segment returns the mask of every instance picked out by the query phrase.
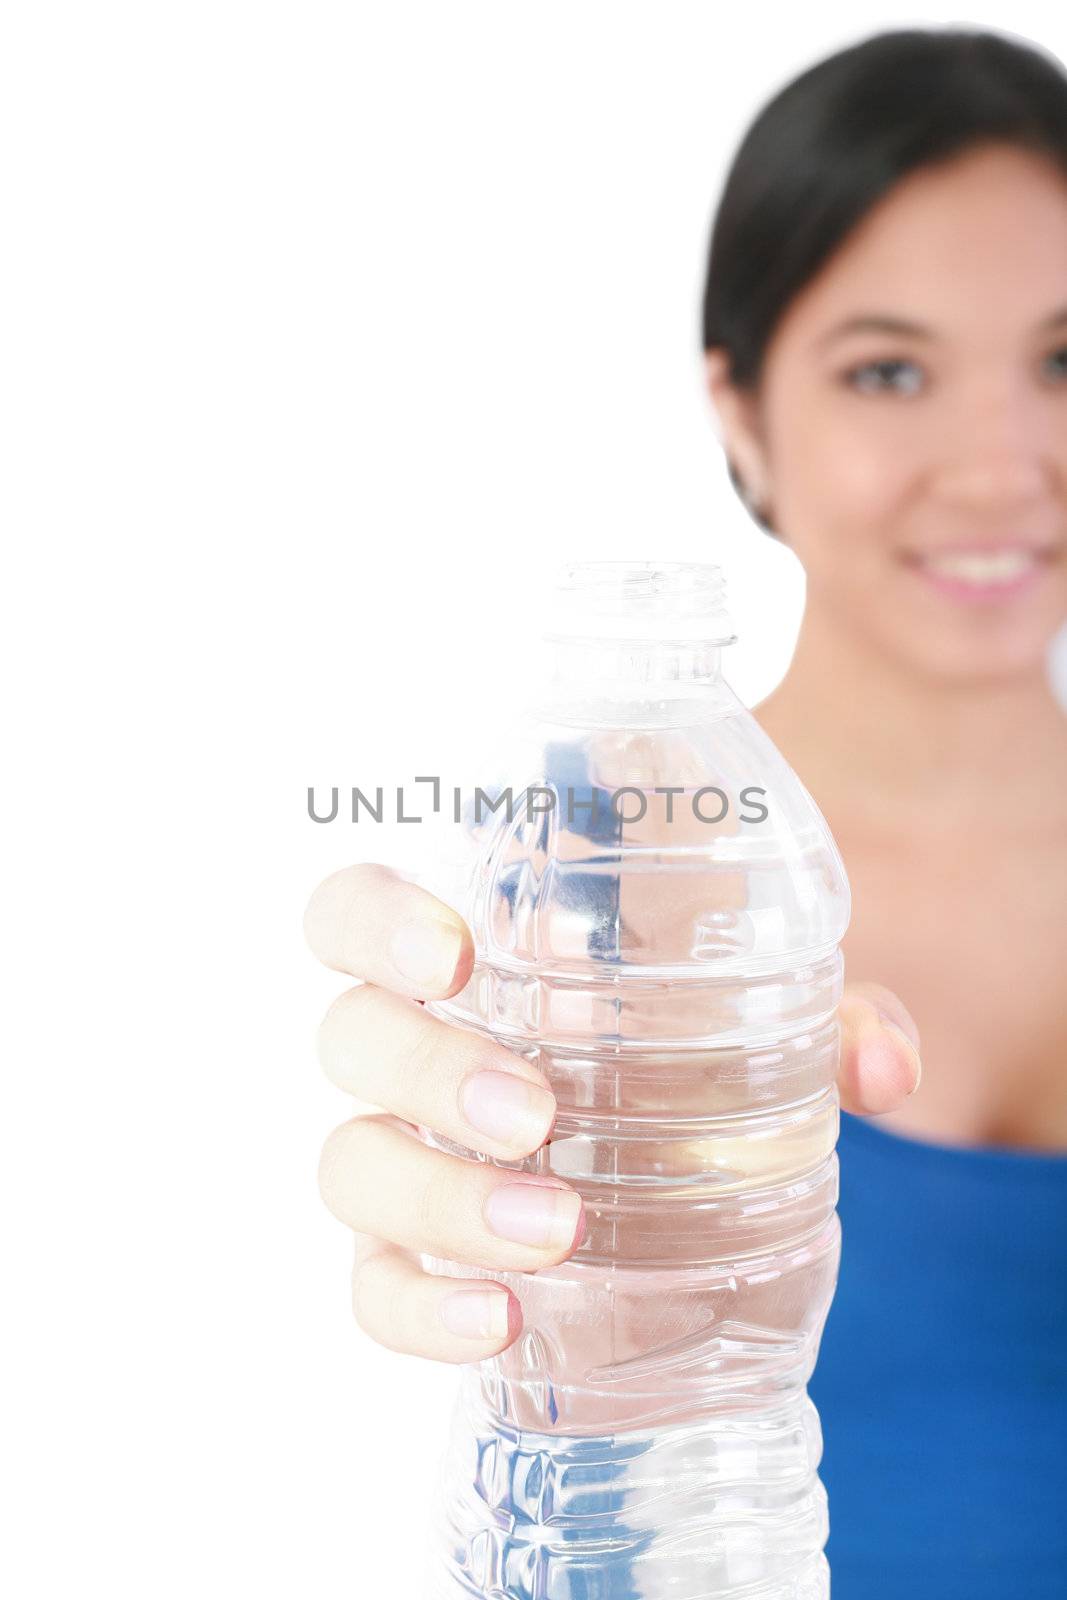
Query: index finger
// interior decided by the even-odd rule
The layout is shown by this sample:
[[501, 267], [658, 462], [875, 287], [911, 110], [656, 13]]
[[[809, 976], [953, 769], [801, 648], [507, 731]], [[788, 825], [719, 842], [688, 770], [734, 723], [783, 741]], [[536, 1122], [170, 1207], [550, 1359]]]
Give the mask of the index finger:
[[304, 915], [304, 933], [313, 953], [327, 966], [414, 999], [442, 999], [459, 991], [466, 984], [474, 964], [474, 942], [465, 921], [444, 902], [381, 864], [356, 864], [327, 877], [313, 892]]

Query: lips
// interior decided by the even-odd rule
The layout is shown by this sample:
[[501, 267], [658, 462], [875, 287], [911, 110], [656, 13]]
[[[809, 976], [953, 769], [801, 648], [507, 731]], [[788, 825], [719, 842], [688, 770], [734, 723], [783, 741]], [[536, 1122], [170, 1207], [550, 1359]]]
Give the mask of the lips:
[[905, 562], [937, 587], [947, 592], [967, 597], [994, 596], [1013, 593], [1031, 583], [1055, 555], [1053, 547], [1003, 543], [995, 546], [958, 545], [930, 551], [911, 551], [903, 553]]

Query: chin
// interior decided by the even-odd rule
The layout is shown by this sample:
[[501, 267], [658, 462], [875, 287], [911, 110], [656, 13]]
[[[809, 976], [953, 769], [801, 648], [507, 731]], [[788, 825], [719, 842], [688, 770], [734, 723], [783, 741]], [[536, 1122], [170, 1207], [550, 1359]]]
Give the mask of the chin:
[[1061, 558], [1023, 561], [1016, 555], [1017, 571], [972, 573], [926, 572], [895, 563], [880, 583], [881, 604], [865, 607], [869, 624], [877, 626], [896, 659], [932, 683], [979, 687], [1002, 683], [1006, 686], [1046, 673], [1050, 646], [1067, 618], [1067, 585]]
[[950, 631], [922, 641], [913, 634], [908, 640], [897, 640], [895, 653], [899, 660], [905, 660], [915, 673], [933, 685], [986, 688], [1000, 684], [1006, 687], [1046, 674], [1050, 646], [1056, 630], [990, 629], [986, 637], [975, 637], [972, 631], [966, 638], [953, 638]]

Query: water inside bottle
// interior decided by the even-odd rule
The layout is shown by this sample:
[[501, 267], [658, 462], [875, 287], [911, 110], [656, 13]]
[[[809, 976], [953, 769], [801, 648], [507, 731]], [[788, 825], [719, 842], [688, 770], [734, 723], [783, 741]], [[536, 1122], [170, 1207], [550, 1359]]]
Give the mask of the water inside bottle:
[[[715, 569], [621, 567], [602, 578], [572, 575], [553, 635], [553, 668], [537, 683], [506, 774], [510, 789], [553, 795], [551, 808], [472, 819], [465, 837], [461, 906], [475, 934], [478, 962], [464, 991], [432, 1008], [458, 1025], [484, 1031], [536, 1063], [552, 1082], [560, 1110], [549, 1142], [515, 1168], [560, 1176], [582, 1193], [588, 1228], [581, 1247], [561, 1266], [513, 1275], [427, 1260], [433, 1270], [509, 1283], [523, 1307], [524, 1332], [501, 1356], [465, 1370], [447, 1464], [436, 1593], [508, 1600], [741, 1600], [810, 1600], [828, 1594], [818, 1421], [805, 1392], [838, 1271], [836, 1023], [849, 892], [838, 854], [811, 797], [721, 677], [719, 654], [728, 637]], [[472, 1155], [425, 1131], [430, 1143]]]

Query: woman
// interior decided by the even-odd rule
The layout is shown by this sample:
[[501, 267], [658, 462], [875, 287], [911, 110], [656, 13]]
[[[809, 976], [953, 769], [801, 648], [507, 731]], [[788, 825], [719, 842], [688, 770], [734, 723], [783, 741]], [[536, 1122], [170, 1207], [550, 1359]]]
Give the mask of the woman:
[[[753, 713], [817, 799], [842, 850], [855, 908], [843, 951], [853, 982], [842, 1005], [842, 1272], [811, 1391], [822, 1417], [832, 1530], [828, 1548], [837, 1598], [1062, 1595], [1067, 1571], [1067, 1228], [1067, 721], [1049, 683], [1047, 649], [1067, 613], [1067, 75], [1047, 54], [1001, 36], [955, 29], [882, 34], [816, 65], [778, 94], [757, 117], [732, 164], [713, 230], [704, 312], [708, 379], [733, 480], [759, 523], [794, 549], [807, 573], [807, 605], [794, 657], [782, 684]], [[354, 1300], [359, 1323], [383, 1344], [448, 1361], [482, 1360], [516, 1338], [522, 1314], [507, 1290], [423, 1276], [409, 1252], [424, 1251], [505, 1271], [560, 1262], [582, 1238], [581, 1199], [569, 1188], [454, 1159], [404, 1137], [404, 1122], [420, 1122], [491, 1156], [512, 1159], [540, 1147], [555, 1115], [551, 1090], [530, 1065], [428, 1018], [411, 1000], [456, 993], [472, 967], [470, 936], [454, 912], [380, 868], [355, 867], [330, 878], [314, 895], [306, 918], [310, 944], [327, 964], [366, 980], [333, 1008], [322, 1029], [326, 1068], [346, 1089], [394, 1114], [352, 1120], [328, 1139], [320, 1172], [326, 1203], [358, 1233]]]

